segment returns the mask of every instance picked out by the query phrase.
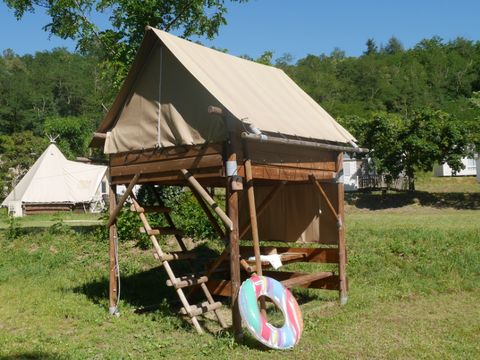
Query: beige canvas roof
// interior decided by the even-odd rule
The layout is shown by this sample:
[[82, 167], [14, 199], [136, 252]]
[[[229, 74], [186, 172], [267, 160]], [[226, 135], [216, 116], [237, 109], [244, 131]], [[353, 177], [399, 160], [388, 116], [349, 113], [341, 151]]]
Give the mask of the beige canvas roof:
[[251, 123], [263, 132], [281, 134], [320, 141], [347, 143], [354, 140], [353, 136], [336, 122], [330, 115], [287, 76], [282, 70], [243, 59], [208, 48], [174, 36], [160, 30], [148, 28], [134, 63], [125, 82], [112, 107], [97, 131], [107, 133], [105, 153], [114, 153], [146, 148], [225, 141], [226, 129], [221, 119], [207, 113], [207, 106], [212, 105], [224, 108], [235, 120], [238, 131], [245, 131]]
[[51, 203], [88, 203], [93, 201], [100, 184], [105, 174], [108, 167], [104, 166], [85, 164], [67, 160], [55, 144], [50, 144], [25, 175], [3, 202], [1, 206], [8, 206], [9, 203], [15, 201], [32, 204], [37, 203], [42, 203], [46, 204]]

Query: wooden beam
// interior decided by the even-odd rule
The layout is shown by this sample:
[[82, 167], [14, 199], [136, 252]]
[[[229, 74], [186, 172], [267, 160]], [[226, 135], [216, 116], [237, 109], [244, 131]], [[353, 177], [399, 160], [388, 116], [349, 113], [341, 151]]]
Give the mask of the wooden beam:
[[339, 290], [340, 304], [343, 305], [347, 304], [348, 296], [347, 291], [348, 287], [346, 275], [346, 261], [347, 263], [346, 254], [345, 236], [344, 215], [344, 194], [343, 171], [343, 153], [339, 153], [337, 160], [337, 167], [336, 171], [339, 176], [337, 180], [338, 213], [338, 245], [339, 267], [338, 266], [339, 274], [339, 284], [340, 282]]
[[242, 321], [238, 301], [239, 290], [241, 283], [240, 264], [239, 241], [239, 197], [237, 189], [234, 182], [238, 176], [236, 173], [237, 168], [237, 152], [239, 149], [233, 128], [229, 122], [229, 119], [225, 118], [226, 125], [229, 132], [229, 140], [226, 145], [225, 167], [227, 176], [226, 183], [226, 207], [228, 216], [232, 222], [232, 226], [227, 231], [229, 236], [230, 258], [231, 301], [233, 334], [237, 341], [241, 341], [243, 337], [242, 328]]
[[[268, 164], [263, 165], [253, 164], [252, 167], [252, 174], [255, 179], [280, 180], [287, 181], [308, 181], [312, 175], [317, 179], [330, 181], [334, 180], [335, 172], [331, 171], [320, 170], [299, 168], [294, 168], [282, 166], [275, 166]], [[237, 171], [239, 176], [245, 176], [243, 166], [239, 166]]]
[[111, 176], [122, 176], [134, 174], [142, 174], [163, 172], [176, 171], [183, 169], [195, 169], [199, 168], [222, 167], [222, 156], [219, 154], [213, 154], [211, 155], [207, 155], [188, 158], [182, 158], [170, 160], [166, 160], [159, 162], [152, 162], [139, 164], [135, 164], [111, 167], [110, 172]]
[[[146, 183], [154, 183], [158, 185], [170, 185], [185, 186], [186, 181], [183, 175], [177, 170], [176, 171], [151, 173], [142, 175], [142, 177], [138, 180], [137, 184]], [[196, 176], [197, 181], [213, 183], [223, 187], [225, 182], [225, 179], [222, 167], [216, 167], [214, 168], [206, 168], [196, 169], [189, 171]], [[116, 176], [112, 178], [112, 183], [117, 184], [128, 184], [132, 176]]]
[[282, 281], [282, 283], [285, 287], [289, 288], [294, 287], [307, 287], [312, 283], [315, 281], [333, 276], [333, 272], [319, 272], [317, 273], [307, 274], [290, 278]]
[[180, 146], [167, 148], [132, 151], [125, 153], [114, 154], [110, 155], [110, 165], [113, 167], [124, 166], [148, 163], [156, 163], [160, 165], [165, 161], [169, 161], [178, 159], [193, 158], [216, 154], [222, 154], [222, 146], [218, 144], [210, 144], [208, 145]]
[[[297, 277], [309, 276], [315, 274], [308, 274], [295, 272], [277, 271], [264, 271], [264, 276], [272, 277], [281, 282], [289, 281], [291, 286], [294, 287], [331, 290], [339, 290], [339, 276], [330, 274], [328, 277], [323, 273], [317, 273], [319, 278], [316, 280], [298, 282], [294, 283], [293, 279]], [[231, 281], [227, 280], [210, 279], [206, 284], [211, 293], [218, 296], [231, 296]]]
[[[118, 309], [117, 308], [118, 288], [117, 290], [118, 282], [116, 267], [117, 261], [116, 257], [117, 255], [116, 248], [117, 246], [116, 229], [115, 221], [110, 224], [109, 229], [109, 313], [113, 315], [117, 313]], [[109, 190], [109, 208], [110, 216], [112, 215], [114, 210], [116, 207], [116, 185], [110, 185]]]
[[210, 206], [217, 214], [228, 229], [233, 230], [233, 222], [230, 218], [219, 206], [211, 197], [208, 193], [201, 185], [193, 176], [189, 171], [185, 169], [180, 169], [181, 172], [185, 178], [189, 183]]
[[332, 204], [329, 199], [320, 183], [314, 178], [312, 176], [312, 180], [315, 187], [320, 193], [325, 201], [332, 214], [333, 214], [337, 221], [338, 223], [339, 221], [339, 216], [337, 212]]
[[252, 230], [252, 236], [254, 253], [255, 257], [256, 271], [257, 275], [262, 276], [262, 266], [260, 257], [261, 255], [260, 250], [258, 229], [256, 208], [255, 201], [253, 182], [252, 172], [251, 165], [251, 160], [247, 159], [244, 164], [245, 168], [247, 191], [248, 203], [250, 219], [250, 226]]
[[110, 214], [109, 219], [107, 225], [108, 228], [114, 223], [118, 214], [122, 208], [124, 203], [128, 197], [131, 193], [140, 176], [140, 174], [136, 174], [132, 179], [129, 184], [125, 192], [120, 199], [118, 203], [114, 209]]
[[[286, 183], [285, 182], [281, 182], [276, 185], [259, 206], [257, 212], [256, 210], [257, 218], [259, 218], [273, 199], [276, 196]], [[251, 222], [249, 222], [244, 228], [240, 230], [240, 239], [244, 237], [246, 233], [250, 230], [251, 226]]]

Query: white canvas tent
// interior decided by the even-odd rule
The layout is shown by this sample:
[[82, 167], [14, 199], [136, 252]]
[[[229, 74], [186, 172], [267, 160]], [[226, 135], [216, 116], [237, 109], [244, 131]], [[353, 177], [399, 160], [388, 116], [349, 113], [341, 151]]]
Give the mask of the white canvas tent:
[[55, 144], [51, 143], [3, 202], [1, 206], [6, 206], [14, 216], [23, 216], [28, 208], [35, 210], [65, 210], [81, 206], [88, 212], [102, 207], [102, 181], [105, 181], [107, 167], [80, 163], [68, 160], [65, 157]]
[[[111, 154], [146, 149], [220, 142], [225, 141], [227, 133], [222, 120], [209, 115], [206, 110], [210, 104], [224, 109], [236, 120], [231, 124], [239, 133], [250, 127], [255, 127], [267, 135], [278, 135], [315, 141], [349, 144], [356, 139], [339, 124], [280, 69], [260, 64], [204, 47], [153, 28], [147, 28], [146, 34], [129, 74], [116, 99], [97, 131], [106, 134], [104, 153]], [[94, 140], [92, 146], [101, 145]]]

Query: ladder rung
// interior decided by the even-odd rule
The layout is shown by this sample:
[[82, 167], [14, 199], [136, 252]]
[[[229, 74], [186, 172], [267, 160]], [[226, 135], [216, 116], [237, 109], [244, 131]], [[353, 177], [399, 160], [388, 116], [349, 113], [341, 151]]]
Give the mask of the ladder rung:
[[140, 213], [167, 213], [171, 211], [171, 208], [166, 207], [162, 206], [149, 206], [139, 207], [138, 211], [136, 210], [134, 205], [131, 205], [130, 210], [132, 211], [136, 211]]
[[170, 227], [162, 227], [150, 230], [146, 232], [144, 227], [140, 227], [140, 232], [142, 233], [146, 233], [149, 235], [156, 235], [154, 236], [161, 235], [181, 235], [184, 233], [179, 229], [178, 229]]
[[177, 289], [200, 284], [208, 282], [208, 277], [206, 276], [202, 276], [198, 277], [194, 274], [190, 274], [190, 275], [181, 276], [181, 277], [175, 279], [175, 283], [172, 283], [171, 279], [166, 281], [167, 286], [173, 286]]
[[[208, 312], [216, 310], [222, 307], [222, 303], [220, 302], [208, 303], [210, 302], [203, 302], [202, 304], [196, 305], [191, 305], [190, 308], [190, 312], [191, 316], [197, 316], [205, 313]], [[183, 306], [180, 310], [180, 314], [187, 315], [187, 311]]]
[[197, 258], [197, 254], [193, 253], [181, 252], [177, 252], [167, 253], [160, 257], [155, 251], [154, 256], [155, 258], [160, 261], [167, 261], [184, 260], [193, 259]]

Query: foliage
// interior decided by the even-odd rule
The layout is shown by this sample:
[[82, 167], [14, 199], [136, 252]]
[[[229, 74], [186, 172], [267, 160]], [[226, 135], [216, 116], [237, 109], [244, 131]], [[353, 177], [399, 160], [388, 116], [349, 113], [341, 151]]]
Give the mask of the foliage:
[[88, 145], [91, 139], [94, 130], [92, 122], [83, 117], [75, 117], [72, 116], [68, 117], [55, 117], [47, 118], [44, 125], [44, 129], [45, 133], [54, 136], [58, 136], [57, 142], [59, 147], [65, 156], [71, 159], [75, 159], [76, 154], [86, 154], [88, 150]]
[[[3, 0], [13, 10], [16, 18], [20, 19], [28, 12], [44, 8], [52, 21], [44, 26], [45, 30], [64, 39], [70, 38], [76, 40], [80, 50], [89, 53], [94, 52], [100, 55], [107, 74], [115, 77], [115, 84], [119, 85], [124, 78], [140, 43], [147, 25], [159, 28], [168, 31], [176, 31], [186, 38], [196, 35], [201, 35], [212, 39], [218, 32], [220, 27], [226, 23], [225, 15], [227, 11], [224, 0], [150, 0], [141, 2], [134, 0], [94, 0], [70, 1], [11, 0]], [[109, 14], [110, 25], [103, 29], [95, 21], [95, 14]], [[245, 2], [248, 0], [230, 0], [230, 2]]]
[[18, 238], [18, 237], [22, 235], [22, 231], [18, 223], [18, 219], [17, 218], [13, 216], [9, 216], [8, 219], [8, 227], [5, 236], [7, 240], [14, 240]]
[[435, 163], [446, 163], [455, 171], [461, 170], [463, 166], [461, 158], [469, 154], [470, 150], [466, 131], [457, 120], [445, 112], [437, 110], [424, 109], [426, 110], [413, 112], [409, 117], [395, 114], [378, 113], [370, 119], [364, 119], [357, 117], [348, 117], [342, 121], [350, 129], [360, 142], [371, 150], [369, 154], [373, 161], [373, 165], [379, 174], [387, 175], [389, 180], [396, 178], [403, 173], [410, 179], [410, 190], [414, 190], [415, 171], [431, 171]]
[[[180, 187], [175, 187], [169, 186], [165, 187], [159, 186], [156, 189], [165, 206], [172, 209], [171, 215], [176, 227], [182, 230], [184, 235], [196, 239], [213, 239], [218, 237], [216, 233], [198, 202], [190, 190]], [[158, 203], [154, 195], [150, 186], [142, 186], [139, 191], [138, 196], [141, 203], [152, 205]], [[159, 226], [167, 226], [163, 214], [149, 214], [149, 219]]]
[[118, 215], [116, 224], [117, 228], [117, 233], [119, 241], [123, 241], [140, 240], [142, 234], [138, 231], [142, 225], [140, 220], [138, 216], [135, 212], [130, 211], [130, 204], [126, 203]]

